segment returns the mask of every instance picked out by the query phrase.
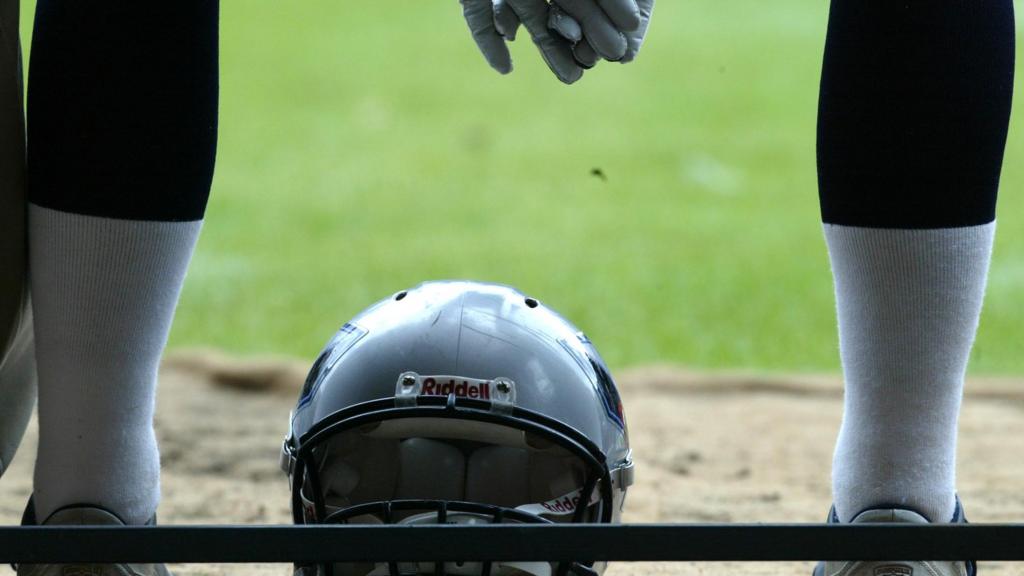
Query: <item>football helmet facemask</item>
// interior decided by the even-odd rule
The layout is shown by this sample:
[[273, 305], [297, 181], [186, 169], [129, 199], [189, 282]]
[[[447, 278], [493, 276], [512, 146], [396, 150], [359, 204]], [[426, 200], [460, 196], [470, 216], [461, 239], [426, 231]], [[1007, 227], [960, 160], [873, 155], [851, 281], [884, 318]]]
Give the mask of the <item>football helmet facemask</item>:
[[[559, 314], [508, 286], [461, 281], [427, 282], [372, 305], [343, 326], [318, 356], [304, 384], [282, 452], [282, 466], [291, 480], [293, 520], [299, 524], [324, 523], [374, 524], [618, 522], [633, 470], [621, 401], [609, 371], [588, 338]], [[605, 565], [581, 559], [576, 562], [388, 563], [345, 563], [299, 567], [304, 573], [353, 576], [397, 576], [401, 574], [548, 575], [601, 573]]]

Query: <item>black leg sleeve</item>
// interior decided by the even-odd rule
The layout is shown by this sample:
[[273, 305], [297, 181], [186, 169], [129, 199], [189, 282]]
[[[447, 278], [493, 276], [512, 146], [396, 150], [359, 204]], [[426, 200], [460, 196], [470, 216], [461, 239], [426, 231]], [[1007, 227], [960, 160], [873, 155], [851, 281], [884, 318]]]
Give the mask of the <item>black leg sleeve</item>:
[[29, 73], [28, 110], [28, 189], [31, 203], [67, 212], [123, 219], [171, 221], [197, 220], [203, 217], [212, 179], [216, 145], [218, 80], [218, 0], [176, 0], [162, 3], [130, 0], [38, 0]]
[[985, 224], [994, 220], [997, 191], [1010, 113], [1013, 82], [1014, 21], [1012, 0], [832, 0], [821, 82], [818, 133], [819, 190], [823, 222], [843, 225], [892, 228], [944, 228]]

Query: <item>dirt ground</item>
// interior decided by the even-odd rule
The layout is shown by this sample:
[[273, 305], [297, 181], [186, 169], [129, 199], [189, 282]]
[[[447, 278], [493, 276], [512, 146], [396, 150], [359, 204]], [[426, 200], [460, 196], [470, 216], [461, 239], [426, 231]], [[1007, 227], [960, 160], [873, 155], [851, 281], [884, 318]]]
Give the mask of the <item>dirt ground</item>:
[[[658, 366], [626, 370], [616, 375], [626, 407], [638, 477], [628, 496], [626, 522], [823, 522], [830, 503], [829, 474], [831, 453], [841, 414], [842, 388], [835, 376], [764, 377], [752, 374], [701, 374], [676, 367]], [[234, 359], [209, 350], [175, 351], [166, 361], [162, 371], [156, 424], [161, 444], [163, 469], [163, 499], [159, 514], [161, 524], [260, 523], [289, 523], [287, 480], [278, 468], [278, 454], [290, 411], [307, 368], [305, 362], [289, 359]], [[1024, 447], [1024, 379], [973, 379], [968, 382], [960, 425], [959, 488], [969, 518], [975, 522], [1018, 522], [1024, 519]], [[811, 563], [613, 563], [608, 575], [809, 575]], [[34, 425], [13, 465], [0, 483], [0, 524], [16, 524], [29, 493], [36, 438]], [[290, 565], [273, 565], [173, 565], [178, 575], [290, 575]], [[983, 575], [1018, 574], [1022, 568], [1008, 563], [982, 563]]]

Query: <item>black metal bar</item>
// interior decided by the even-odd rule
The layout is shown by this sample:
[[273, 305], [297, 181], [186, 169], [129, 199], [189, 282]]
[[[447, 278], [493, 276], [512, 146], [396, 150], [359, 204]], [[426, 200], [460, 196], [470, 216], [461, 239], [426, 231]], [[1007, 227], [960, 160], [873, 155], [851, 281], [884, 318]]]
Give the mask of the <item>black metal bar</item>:
[[491, 525], [467, 526], [359, 526], [355, 525], [299, 526], [30, 527], [0, 527], [0, 562], [33, 563], [89, 562], [274, 563], [314, 563], [348, 561], [542, 560], [683, 561], [787, 561], [860, 559], [865, 560], [999, 560], [1024, 561], [1024, 524], [916, 525], [733, 524], [529, 525]]

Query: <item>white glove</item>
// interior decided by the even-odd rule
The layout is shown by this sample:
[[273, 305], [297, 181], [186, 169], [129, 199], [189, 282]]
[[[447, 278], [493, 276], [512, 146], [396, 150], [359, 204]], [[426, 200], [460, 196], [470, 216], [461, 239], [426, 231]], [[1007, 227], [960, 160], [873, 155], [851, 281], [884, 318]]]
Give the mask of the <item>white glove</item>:
[[550, 6], [546, 0], [460, 0], [467, 23], [478, 46], [487, 61], [494, 69], [503, 74], [511, 72], [512, 64], [506, 41], [514, 41], [520, 22], [526, 27], [545, 61], [554, 74], [564, 83], [571, 84], [578, 80], [583, 72], [573, 55], [573, 43], [549, 29]]

